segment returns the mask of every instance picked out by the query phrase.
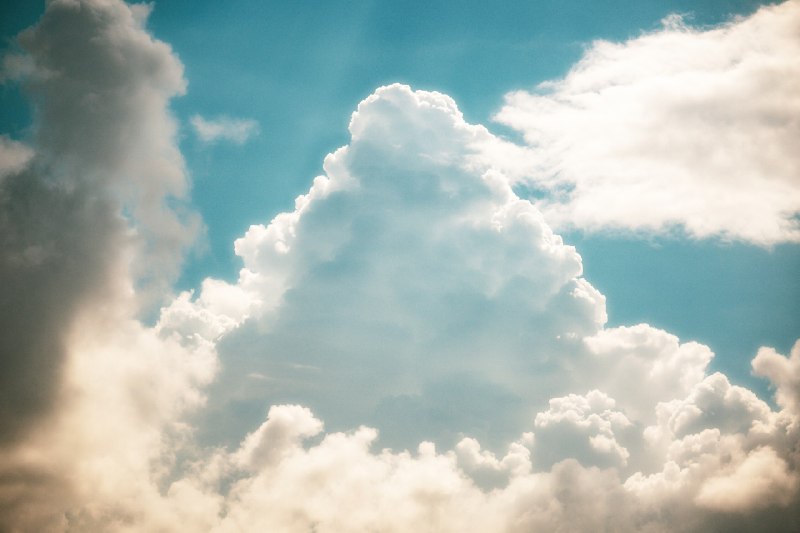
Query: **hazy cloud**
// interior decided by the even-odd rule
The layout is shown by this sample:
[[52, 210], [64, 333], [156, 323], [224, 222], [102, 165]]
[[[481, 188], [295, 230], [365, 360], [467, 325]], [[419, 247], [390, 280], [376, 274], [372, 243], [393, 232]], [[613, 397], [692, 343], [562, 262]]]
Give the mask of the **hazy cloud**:
[[4, 135], [0, 135], [0, 181], [6, 174], [16, 173], [20, 172], [28, 163], [33, 156], [33, 150], [24, 144], [13, 140]]
[[191, 123], [198, 138], [202, 141], [208, 143], [212, 143], [225, 140], [240, 144], [244, 143], [259, 132], [259, 127], [257, 121], [250, 119], [242, 119], [226, 117], [219, 117], [212, 119], [206, 119], [199, 115], [194, 115], [191, 119]]
[[[0, 315], [0, 518], [5, 529], [47, 531], [81, 527], [89, 500], [105, 505], [95, 486], [100, 476], [111, 499], [152, 487], [150, 475], [160, 447], [186, 433], [175, 421], [176, 414], [202, 402], [196, 386], [210, 379], [216, 364], [209, 344], [185, 348], [177, 338], [162, 339], [135, 319], [156, 293], [163, 294], [178, 272], [183, 249], [192, 243], [198, 221], [182, 203], [188, 186], [183, 161], [175, 141], [176, 126], [166, 107], [170, 98], [184, 91], [182, 67], [166, 44], [153, 40], [143, 27], [149, 7], [105, 0], [53, 1], [38, 23], [18, 38], [27, 68], [17, 74], [34, 107], [36, 120], [29, 147], [3, 138], [0, 189], [0, 282], [3, 288]], [[125, 448], [126, 460], [113, 452]]]

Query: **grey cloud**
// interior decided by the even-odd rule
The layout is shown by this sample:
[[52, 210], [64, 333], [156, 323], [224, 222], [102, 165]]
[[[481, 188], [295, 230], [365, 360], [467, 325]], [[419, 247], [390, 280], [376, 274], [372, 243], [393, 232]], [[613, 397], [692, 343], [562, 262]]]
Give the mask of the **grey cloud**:
[[191, 242], [199, 222], [178, 200], [168, 207], [167, 199], [179, 200], [186, 194], [188, 186], [183, 159], [174, 140], [178, 127], [166, 108], [169, 99], [184, 92], [183, 68], [167, 44], [153, 39], [143, 28], [149, 7], [97, 0], [66, 1], [56, 0], [49, 3], [41, 21], [18, 36], [19, 43], [33, 63], [32, 71], [21, 81], [34, 105], [34, 143], [37, 160], [46, 166], [47, 175], [41, 177], [69, 188], [83, 186], [97, 191], [92, 194], [124, 206], [128, 223], [139, 235], [137, 245], [145, 250], [135, 267], [134, 276], [157, 285], [160, 291], [176, 275], [183, 251]]
[[[147, 8], [100, 0], [73, 1], [49, 1], [41, 20], [18, 37], [26, 68], [18, 73], [19, 82], [32, 101], [34, 114], [33, 134], [27, 146], [2, 138], [0, 155], [0, 287], [0, 481], [2, 521], [9, 526], [26, 513], [15, 508], [24, 502], [34, 507], [49, 498], [67, 501], [67, 483], [56, 470], [18, 461], [17, 452], [55, 427], [60, 416], [74, 406], [78, 393], [65, 379], [68, 367], [74, 362], [75, 340], [87, 332], [86, 316], [112, 316], [122, 300], [128, 298], [130, 284], [162, 288], [176, 275], [182, 249], [191, 242], [197, 222], [189, 212], [175, 214], [166, 204], [172, 198], [179, 207], [187, 186], [182, 158], [174, 143], [175, 126], [166, 109], [168, 99], [183, 91], [182, 67], [166, 45], [153, 40], [143, 28]], [[42, 510], [41, 525], [48, 519]]]
[[111, 278], [115, 261], [114, 249], [123, 239], [123, 225], [110, 202], [99, 197], [89, 201], [91, 194], [84, 185], [69, 190], [58, 184], [46, 182], [36, 171], [27, 171], [7, 177], [0, 186], [0, 277], [3, 288], [0, 309], [0, 366], [0, 423], [2, 439], [6, 442], [19, 436], [20, 432], [50, 408], [59, 390], [59, 378], [66, 355], [67, 338], [75, 316], [83, 306], [99, 305], [113, 287]]

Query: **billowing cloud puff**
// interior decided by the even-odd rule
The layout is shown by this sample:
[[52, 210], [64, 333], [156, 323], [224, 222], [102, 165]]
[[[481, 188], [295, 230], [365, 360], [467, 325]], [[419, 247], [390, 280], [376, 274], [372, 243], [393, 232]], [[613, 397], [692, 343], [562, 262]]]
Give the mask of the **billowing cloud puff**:
[[196, 134], [201, 141], [208, 143], [212, 143], [223, 140], [231, 141], [238, 144], [242, 144], [258, 133], [259, 129], [258, 123], [254, 120], [250, 119], [239, 119], [222, 116], [212, 119], [207, 119], [199, 115], [194, 115], [191, 119], [191, 124]]
[[[249, 230], [234, 246], [245, 266], [235, 284], [207, 278], [197, 292], [184, 292], [164, 306], [155, 327], [142, 324], [138, 291], [153, 274], [139, 267], [147, 261], [173, 265], [192, 228], [171, 206], [187, 185], [166, 102], [183, 88], [180, 65], [167, 46], [152, 39], [144, 29], [147, 9], [110, 0], [50, 1], [43, 20], [22, 38], [31, 61], [30, 88], [41, 111], [31, 149], [6, 141], [7, 150], [20, 154], [0, 183], [2, 279], [15, 310], [3, 312], [3, 371], [0, 459], [0, 521], [11, 531], [459, 531], [795, 531], [800, 521], [800, 428], [797, 397], [798, 344], [788, 358], [766, 347], [754, 358], [754, 371], [773, 383], [780, 411], [707, 368], [713, 352], [647, 325], [605, 329], [605, 298], [582, 277], [581, 257], [552, 231], [536, 205], [515, 195], [504, 172], [513, 167], [491, 155], [516, 151], [482, 127], [468, 124], [448, 96], [397, 85], [381, 88], [362, 102], [350, 121], [351, 142], [325, 159], [325, 171], [291, 210]], [[70, 136], [73, 119], [106, 149], [96, 154]], [[110, 74], [96, 77], [71, 51], [80, 49]], [[72, 115], [89, 98], [86, 116]], [[88, 120], [95, 112], [110, 120]]]
[[25, 167], [33, 155], [32, 150], [24, 144], [10, 139], [6, 136], [0, 134], [0, 180], [5, 175], [18, 172]]
[[766, 347], [761, 349], [752, 363], [753, 369], [756, 374], [767, 378], [777, 387], [776, 398], [779, 404], [786, 410], [795, 415], [800, 414], [800, 341], [793, 346], [789, 357], [784, 357], [777, 353], [774, 349]]
[[763, 245], [800, 240], [800, 226], [796, 217], [800, 207], [800, 158], [795, 147], [800, 131], [800, 66], [796, 60], [800, 53], [800, 5], [791, 1], [763, 8], [750, 17], [708, 30], [691, 29], [678, 17], [667, 18], [664, 28], [623, 43], [596, 42], [563, 80], [544, 83], [534, 91], [511, 92], [496, 119], [522, 132], [536, 155], [529, 159], [529, 178], [536, 203], [551, 224], [591, 231], [609, 229], [666, 233], [678, 227], [695, 238], [717, 237]]
[[[518, 198], [486, 153], [500, 142], [482, 128], [466, 124], [450, 98], [395, 85], [382, 88], [361, 103], [351, 121], [352, 143], [326, 158], [325, 172], [295, 204], [295, 210], [277, 215], [268, 225], [254, 225], [235, 245], [245, 264], [236, 286], [249, 318], [233, 322], [218, 346], [225, 370], [210, 397], [217, 410], [204, 422], [225, 427], [225, 413], [253, 411], [255, 405], [296, 401], [311, 406], [334, 429], [320, 439], [321, 424], [301, 407], [273, 407], [267, 421], [229, 456], [217, 456], [234, 482], [222, 528], [244, 523], [288, 531], [358, 529], [442, 531], [527, 531], [535, 528], [589, 530], [599, 523], [616, 530], [686, 531], [750, 528], [768, 518], [773, 528], [797, 519], [796, 415], [788, 410], [776, 412], [751, 392], [707, 371], [713, 354], [709, 348], [646, 325], [605, 329], [604, 298], [581, 277], [580, 257], [551, 232], [533, 204]], [[783, 384], [782, 357], [761, 351], [762, 373]], [[207, 312], [202, 293], [165, 309], [163, 317], [179, 308]], [[363, 420], [377, 428], [342, 433], [335, 430], [357, 427]], [[263, 457], [264, 472], [253, 471], [254, 457]], [[400, 450], [422, 441], [416, 455]], [[746, 493], [736, 487], [747, 479], [753, 483]], [[272, 513], [263, 511], [267, 502], [277, 502]], [[303, 447], [303, 436], [320, 443]]]
[[615, 401], [596, 389], [584, 396], [572, 394], [566, 397], [550, 399], [550, 409], [536, 415], [535, 421], [536, 451], [541, 452], [537, 466], [548, 468], [560, 460], [574, 458], [583, 463], [624, 466], [630, 454], [617, 440], [617, 434], [629, 428], [632, 424], [622, 412], [615, 410]]
[[[250, 312], [261, 317], [224, 339], [223, 356], [232, 360], [221, 380], [231, 380], [224, 389], [236, 391], [235, 402], [298, 402], [311, 406], [336, 428], [346, 428], [367, 421], [378, 424], [383, 444], [412, 446], [431, 432], [449, 431], [451, 443], [462, 432], [501, 443], [535, 415], [531, 405], [545, 402], [552, 394], [565, 393], [564, 366], [579, 364], [586, 355], [577, 339], [596, 333], [605, 320], [604, 298], [581, 276], [580, 256], [551, 231], [532, 204], [517, 197], [497, 169], [474, 162], [480, 147], [495, 140], [485, 128], [465, 123], [453, 100], [444, 95], [396, 85], [382, 88], [360, 104], [351, 121], [352, 142], [325, 159], [326, 175], [317, 178], [308, 194], [297, 199], [295, 211], [278, 215], [268, 226], [253, 226], [235, 245], [245, 265], [237, 288], [261, 307]], [[242, 396], [253, 370], [278, 382], [275, 387], [256, 387], [250, 400]]]
[[[708, 347], [694, 342], [681, 343], [676, 336], [644, 324], [634, 326], [604, 329], [582, 341], [592, 356], [589, 361], [597, 367], [589, 375], [593, 375], [602, 391], [609, 393], [626, 412], [639, 419], [646, 419], [659, 401], [669, 397], [683, 397], [702, 380], [713, 354]], [[630, 376], [638, 376], [635, 381]]]

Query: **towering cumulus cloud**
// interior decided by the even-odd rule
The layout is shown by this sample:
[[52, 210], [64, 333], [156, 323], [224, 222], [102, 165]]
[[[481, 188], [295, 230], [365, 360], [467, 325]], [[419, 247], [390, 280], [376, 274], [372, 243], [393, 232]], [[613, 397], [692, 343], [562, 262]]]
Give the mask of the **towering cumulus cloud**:
[[[42, 21], [19, 37], [28, 62], [25, 81], [36, 105], [36, 133], [29, 147], [5, 138], [0, 145], [3, 312], [0, 468], [0, 523], [9, 531], [429, 531], [796, 531], [800, 525], [800, 400], [800, 342], [787, 356], [765, 347], [753, 359], [753, 371], [775, 385], [777, 410], [721, 374], [708, 372], [712, 350], [645, 324], [607, 328], [604, 297], [583, 278], [580, 254], [554, 233], [537, 205], [515, 195], [506, 172], [541, 163], [539, 153], [509, 144], [465, 120], [449, 96], [396, 84], [377, 89], [351, 116], [349, 144], [326, 157], [324, 171], [288, 211], [248, 230], [234, 245], [244, 265], [235, 283], [207, 278], [198, 291], [181, 293], [162, 307], [156, 326], [148, 327], [138, 318], [152, 301], [152, 289], [166, 286], [197, 223], [179, 204], [187, 183], [167, 104], [185, 86], [177, 58], [143, 29], [148, 9], [110, 0], [50, 1]], [[695, 34], [711, 41], [727, 37], [712, 31]]]

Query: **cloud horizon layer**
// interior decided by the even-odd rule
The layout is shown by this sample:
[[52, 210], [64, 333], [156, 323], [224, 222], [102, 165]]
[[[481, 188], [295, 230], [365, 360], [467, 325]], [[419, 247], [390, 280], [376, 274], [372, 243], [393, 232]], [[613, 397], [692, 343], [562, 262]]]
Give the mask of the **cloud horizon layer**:
[[[38, 24], [21, 34], [16, 73], [36, 108], [35, 135], [25, 144], [4, 137], [0, 143], [0, 277], [4, 285], [0, 405], [0, 523], [9, 531], [595, 531], [795, 531], [800, 524], [800, 340], [787, 355], [765, 346], [752, 359], [753, 372], [773, 385], [777, 408], [710, 368], [712, 349], [645, 324], [606, 328], [605, 297], [584, 278], [581, 256], [550, 228], [565, 220], [545, 202], [520, 198], [514, 191], [529, 168], [545, 169], [531, 179], [546, 186], [572, 181], [576, 191], [565, 204], [582, 203], [583, 169], [568, 166], [584, 156], [584, 144], [568, 131], [546, 132], [528, 146], [513, 145], [478, 125], [467, 124], [450, 96], [397, 84], [379, 88], [360, 103], [349, 124], [350, 143], [325, 158], [324, 171], [292, 209], [250, 229], [234, 243], [243, 267], [235, 283], [207, 278], [198, 290], [166, 297], [153, 327], [141, 319], [170, 285], [201, 223], [186, 202], [188, 182], [168, 101], [185, 90], [182, 65], [168, 45], [153, 38], [145, 27], [149, 7], [112, 0], [52, 0]], [[551, 96], [511, 95], [499, 118], [530, 135], [537, 116], [544, 128], [575, 110], [538, 101], [583, 91], [582, 75], [604, 73], [619, 84], [616, 70], [664, 39], [692, 48], [698, 39], [728, 59], [732, 43], [770, 35], [764, 47], [780, 51], [797, 46], [797, 32], [787, 32], [785, 20], [800, 20], [800, 7], [788, 1], [717, 29], [692, 30], [679, 23], [611, 49], [598, 44]], [[736, 224], [724, 208], [709, 215], [709, 226], [695, 226], [692, 209], [675, 217], [628, 221], [610, 204], [608, 219], [651, 231], [678, 220], [695, 236], [737, 237], [759, 245], [797, 238], [784, 213], [796, 209], [793, 183], [780, 167], [773, 174], [788, 203], [776, 211], [754, 205], [753, 232]], [[757, 191], [770, 172], [762, 159], [745, 150], [737, 164], [753, 173], [737, 177]], [[651, 82], [637, 77], [622, 84], [632, 102], [649, 103]], [[695, 168], [679, 144], [679, 174], [695, 169], [700, 198], [706, 194], [707, 167]], [[586, 187], [626, 189], [624, 183], [588, 174]], [[596, 162], [620, 153], [618, 137], [608, 137]], [[712, 87], [727, 86], [730, 72], [723, 68], [702, 82]], [[661, 168], [662, 156], [642, 145], [645, 168]], [[763, 133], [775, 125], [758, 112], [746, 116]], [[743, 62], [744, 76], [763, 77], [747, 56]], [[567, 148], [550, 147], [546, 135], [566, 139]], [[558, 172], [546, 166], [557, 155], [566, 161]], [[796, 162], [781, 147], [774, 161]]]

